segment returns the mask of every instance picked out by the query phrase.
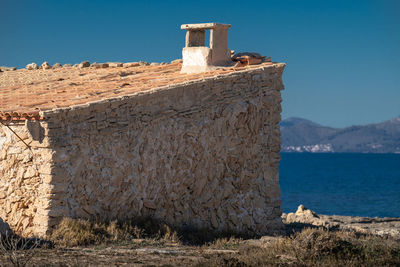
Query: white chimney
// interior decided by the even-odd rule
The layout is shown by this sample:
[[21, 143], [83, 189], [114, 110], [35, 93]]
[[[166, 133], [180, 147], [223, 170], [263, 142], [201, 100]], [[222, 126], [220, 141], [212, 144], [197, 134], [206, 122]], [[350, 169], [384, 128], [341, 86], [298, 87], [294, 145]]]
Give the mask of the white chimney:
[[[181, 29], [187, 30], [185, 47], [182, 51], [183, 64], [182, 66], [181, 73], [195, 73], [213, 70], [220, 66], [231, 66], [232, 64], [230, 49], [228, 47], [228, 29], [232, 26], [228, 24], [210, 23], [203, 23], [201, 24], [185, 24], [181, 25]], [[205, 47], [205, 31], [210, 29], [210, 43], [209, 47]]]

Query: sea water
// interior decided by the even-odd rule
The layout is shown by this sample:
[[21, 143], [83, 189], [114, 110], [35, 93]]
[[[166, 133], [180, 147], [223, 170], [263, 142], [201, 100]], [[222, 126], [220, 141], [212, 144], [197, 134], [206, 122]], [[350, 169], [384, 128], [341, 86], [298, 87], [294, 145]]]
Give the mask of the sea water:
[[350, 154], [334, 153], [330, 154], [316, 153], [283, 153], [280, 165], [280, 181], [282, 200], [282, 208], [285, 213], [296, 211], [298, 205], [302, 204], [319, 214], [379, 217], [400, 217], [400, 154]]

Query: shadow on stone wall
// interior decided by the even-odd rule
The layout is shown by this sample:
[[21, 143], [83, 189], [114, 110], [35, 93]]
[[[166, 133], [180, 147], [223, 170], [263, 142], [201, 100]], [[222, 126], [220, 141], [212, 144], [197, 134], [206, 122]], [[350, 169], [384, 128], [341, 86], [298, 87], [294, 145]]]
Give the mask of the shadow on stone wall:
[[42, 143], [45, 136], [44, 133], [44, 129], [41, 125], [39, 121], [32, 121], [26, 120], [26, 127], [28, 130], [29, 134], [30, 134], [32, 139], [39, 142], [40, 143]]
[[[284, 65], [278, 68], [272, 67], [220, 78], [215, 78], [128, 98], [97, 102], [78, 108], [63, 110], [48, 116], [46, 131], [52, 155], [52, 164], [48, 166], [50, 199], [48, 212], [49, 228], [53, 228], [65, 217], [104, 221], [129, 219], [135, 216], [149, 216], [175, 226], [188, 225], [195, 228], [206, 227], [220, 231], [249, 232], [263, 234], [282, 229], [278, 175], [280, 144], [280, 108], [282, 83], [280, 78]], [[27, 123], [33, 137], [40, 139], [42, 130], [39, 125]]]
[[12, 235], [12, 232], [10, 228], [8, 223], [6, 222], [1, 218], [0, 219], [0, 236]]
[[23, 237], [14, 233], [10, 228], [9, 225], [0, 218], [0, 266], [27, 266], [36, 253], [36, 249], [41, 248], [46, 248], [46, 249], [54, 247], [52, 242], [37, 238], [32, 237], [30, 238]]

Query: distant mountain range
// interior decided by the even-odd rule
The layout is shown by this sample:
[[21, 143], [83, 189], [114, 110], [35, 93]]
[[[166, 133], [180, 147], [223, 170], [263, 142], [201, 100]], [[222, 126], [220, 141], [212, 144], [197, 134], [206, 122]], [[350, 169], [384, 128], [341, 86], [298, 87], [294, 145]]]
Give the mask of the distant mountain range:
[[282, 152], [328, 152], [367, 153], [400, 153], [400, 115], [399, 117], [380, 123], [361, 126], [352, 126], [344, 128], [334, 128], [323, 126], [308, 120], [300, 118], [290, 118], [286, 119], [281, 122], [282, 143]]

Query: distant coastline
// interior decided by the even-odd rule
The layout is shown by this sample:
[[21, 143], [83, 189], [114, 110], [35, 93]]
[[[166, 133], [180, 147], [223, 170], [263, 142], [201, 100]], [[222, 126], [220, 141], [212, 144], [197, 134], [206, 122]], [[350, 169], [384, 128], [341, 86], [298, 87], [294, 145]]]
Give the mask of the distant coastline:
[[360, 126], [352, 126], [344, 128], [335, 128], [324, 126], [302, 118], [290, 118], [286, 119], [281, 122], [282, 146], [281, 152], [294, 153], [379, 153], [400, 154], [400, 116], [390, 120], [379, 123]]

